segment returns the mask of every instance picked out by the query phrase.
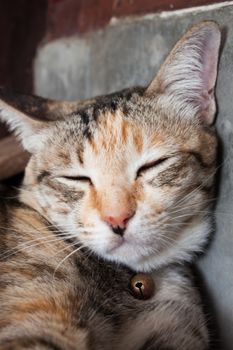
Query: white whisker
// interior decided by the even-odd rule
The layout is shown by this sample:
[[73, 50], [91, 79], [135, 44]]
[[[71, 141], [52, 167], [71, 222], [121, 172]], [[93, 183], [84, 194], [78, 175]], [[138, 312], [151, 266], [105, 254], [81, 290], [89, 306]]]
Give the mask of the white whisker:
[[63, 259], [62, 259], [58, 265], [56, 267], [53, 274], [53, 278], [55, 278], [56, 271], [58, 270], [58, 269], [62, 264], [63, 263], [71, 256], [77, 252], [81, 249], [85, 247], [85, 245], [83, 245], [79, 247], [70, 253]]
[[6, 251], [4, 254], [0, 255], [1, 259], [6, 259], [18, 253], [26, 251], [31, 248], [34, 248], [41, 245], [50, 243], [55, 242], [64, 241], [64, 238], [68, 239], [73, 238], [74, 238], [74, 235], [70, 235], [59, 238], [51, 239], [49, 239], [45, 240], [45, 239], [38, 242], [36, 244], [28, 245], [28, 241], [26, 244], [26, 241], [24, 246], [19, 248], [18, 247], [13, 249], [13, 251], [11, 250]]

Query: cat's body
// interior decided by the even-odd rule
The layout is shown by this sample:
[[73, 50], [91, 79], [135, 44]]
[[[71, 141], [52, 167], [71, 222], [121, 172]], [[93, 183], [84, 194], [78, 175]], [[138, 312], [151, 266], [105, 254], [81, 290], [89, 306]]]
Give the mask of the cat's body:
[[50, 349], [79, 350], [83, 349], [108, 350], [119, 350], [124, 349], [131, 350], [187, 349], [192, 350], [208, 348], [208, 336], [199, 295], [193, 284], [190, 268], [173, 265], [159, 270], [154, 274], [155, 288], [155, 295], [148, 300], [138, 300], [133, 296], [129, 287], [131, 279], [135, 272], [131, 270], [99, 259], [86, 252], [80, 251], [72, 256], [56, 269], [60, 261], [66, 257], [74, 248], [70, 247], [70, 243], [63, 240], [56, 240], [56, 232], [48, 228], [48, 223], [36, 212], [24, 205], [7, 201], [8, 205], [2, 210], [1, 227], [8, 226], [8, 230], [0, 230], [0, 246], [4, 248], [6, 255], [2, 259], [1, 264], [0, 303], [1, 307], [0, 320], [0, 349]]
[[[149, 88], [137, 88], [80, 103], [59, 103], [23, 96], [14, 97], [1, 90], [1, 117], [19, 133], [25, 147], [32, 155], [26, 170], [25, 178], [16, 201], [9, 200], [2, 204], [0, 222], [0, 349], [68, 350], [72, 349], [115, 350], [208, 350], [209, 338], [199, 294], [192, 280], [192, 275], [185, 263], [191, 261], [196, 253], [202, 251], [211, 230], [211, 208], [213, 199], [217, 138], [212, 125], [215, 111], [214, 91], [220, 35], [217, 25], [212, 22], [203, 22], [190, 30], [177, 44]], [[132, 276], [139, 271], [148, 273], [154, 278], [155, 292], [148, 300], [138, 300], [129, 287]], [[41, 112], [45, 120], [37, 119]]]

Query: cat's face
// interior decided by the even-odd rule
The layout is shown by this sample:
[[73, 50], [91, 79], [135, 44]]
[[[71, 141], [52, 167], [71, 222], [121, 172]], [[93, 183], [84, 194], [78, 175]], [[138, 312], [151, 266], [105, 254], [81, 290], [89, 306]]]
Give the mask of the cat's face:
[[[214, 113], [213, 89], [216, 76], [217, 55], [219, 44], [219, 32], [215, 24], [207, 22], [192, 29], [178, 44], [171, 54], [173, 66], [169, 58], [156, 78], [147, 89], [132, 89], [79, 106], [68, 116], [58, 121], [34, 126], [41, 130], [23, 139], [33, 154], [27, 168], [21, 198], [36, 209], [69, 238], [74, 242], [78, 242], [103, 258], [125, 264], [133, 269], [146, 271], [166, 263], [190, 259], [194, 253], [202, 249], [210, 230], [209, 210], [212, 196], [216, 155], [216, 136], [211, 124]], [[196, 37], [204, 49], [205, 57], [185, 57], [184, 52]], [[197, 76], [194, 70], [187, 77], [185, 63], [187, 59], [199, 61], [200, 67], [193, 61]], [[201, 68], [205, 80], [197, 83], [198, 79], [202, 79], [200, 72]], [[183, 78], [181, 69], [185, 70]]]
[[166, 115], [149, 105], [149, 100], [135, 94], [130, 101], [125, 101], [125, 114], [122, 109], [100, 111], [94, 120], [92, 109], [86, 112], [87, 123], [81, 123], [78, 114], [67, 121], [61, 122], [52, 128], [48, 137], [40, 151], [33, 156], [29, 164], [25, 181], [26, 191], [21, 192], [30, 202], [35, 201], [34, 206], [47, 218], [59, 228], [67, 232], [68, 237], [79, 240], [82, 244], [104, 258], [124, 263], [133, 268], [146, 270], [171, 259], [180, 258], [189, 250], [198, 250], [206, 239], [209, 229], [209, 223], [206, 218], [212, 188], [214, 171], [216, 144], [215, 134], [193, 123], [183, 122], [178, 118], [171, 123], [172, 116]]

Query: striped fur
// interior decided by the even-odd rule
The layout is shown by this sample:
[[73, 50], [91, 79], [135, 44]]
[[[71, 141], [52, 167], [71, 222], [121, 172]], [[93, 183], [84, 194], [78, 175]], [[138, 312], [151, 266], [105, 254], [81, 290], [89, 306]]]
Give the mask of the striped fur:
[[[192, 261], [195, 255], [203, 250], [212, 228], [211, 209], [213, 201], [217, 143], [216, 131], [212, 125], [215, 109], [214, 88], [216, 78], [220, 31], [214, 22], [203, 22], [192, 28], [181, 38], [148, 88], [134, 88], [83, 102], [54, 102], [34, 97], [16, 96], [1, 90], [1, 118], [6, 121], [21, 139], [25, 148], [32, 154], [26, 170], [23, 183], [15, 200], [5, 199], [1, 206], [0, 226], [0, 349], [120, 350], [124, 349], [131, 350], [208, 350], [209, 338], [200, 298], [187, 263]], [[137, 271], [149, 272], [153, 276], [156, 288], [154, 296], [148, 300], [136, 300], [131, 293], [129, 286], [130, 280]], [[121, 215], [125, 218], [117, 227], [113, 224]], [[45, 115], [44, 120], [38, 118], [40, 111]]]

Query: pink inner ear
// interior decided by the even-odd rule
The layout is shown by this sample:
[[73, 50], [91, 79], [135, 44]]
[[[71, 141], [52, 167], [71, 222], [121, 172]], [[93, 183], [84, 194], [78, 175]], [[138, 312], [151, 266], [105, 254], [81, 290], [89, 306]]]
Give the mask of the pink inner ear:
[[203, 50], [203, 72], [202, 76], [203, 86], [206, 91], [212, 95], [215, 84], [217, 72], [217, 65], [218, 61], [217, 60], [219, 45], [219, 34], [220, 33], [210, 32], [208, 37], [206, 41], [204, 42], [202, 50]]
[[201, 94], [200, 107], [202, 119], [208, 125], [212, 124], [214, 117], [216, 107], [215, 109], [214, 89], [216, 80], [218, 59], [218, 53], [220, 42], [220, 36], [218, 31], [209, 31], [208, 35], [206, 39], [203, 43], [202, 50], [202, 63], [201, 78], [202, 82], [203, 90]]

